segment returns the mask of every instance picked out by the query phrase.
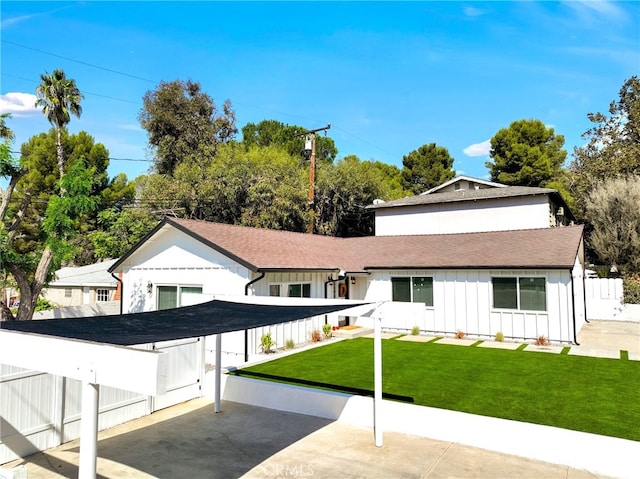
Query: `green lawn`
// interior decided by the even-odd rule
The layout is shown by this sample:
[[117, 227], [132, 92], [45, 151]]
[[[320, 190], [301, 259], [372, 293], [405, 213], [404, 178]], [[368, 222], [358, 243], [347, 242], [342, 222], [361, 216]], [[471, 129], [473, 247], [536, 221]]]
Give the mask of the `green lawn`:
[[[383, 394], [386, 398], [422, 405], [558, 427], [640, 441], [640, 362], [520, 351], [383, 340]], [[236, 371], [234, 374], [363, 395], [373, 395], [373, 339], [359, 338], [334, 343]]]

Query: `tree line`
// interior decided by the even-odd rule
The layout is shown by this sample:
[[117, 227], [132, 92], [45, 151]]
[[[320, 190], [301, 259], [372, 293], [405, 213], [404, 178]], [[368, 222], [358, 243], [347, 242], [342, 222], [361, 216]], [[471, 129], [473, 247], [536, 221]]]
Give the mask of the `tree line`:
[[[0, 299], [1, 319], [31, 319], [40, 293], [58, 267], [69, 264], [82, 265], [123, 255], [165, 215], [301, 232], [311, 223], [316, 234], [340, 236], [373, 235], [373, 215], [364, 208], [376, 199], [390, 200], [421, 193], [456, 176], [448, 149], [433, 143], [423, 145], [403, 156], [401, 168], [378, 161], [364, 161], [353, 155], [338, 158], [338, 151], [331, 136], [316, 135], [316, 173], [313, 204], [309, 204], [309, 166], [304, 154], [306, 128], [269, 119], [237, 127], [233, 104], [227, 99], [220, 109], [197, 81], [165, 81], [145, 94], [138, 120], [147, 133], [153, 163], [149, 172], [131, 181], [123, 174], [108, 178], [109, 152], [88, 133], [68, 134], [67, 128], [72, 116], [80, 117], [83, 96], [74, 81], [61, 70], [43, 74], [36, 90], [37, 104], [52, 125], [51, 131], [36, 134], [21, 146], [18, 159], [11, 154], [12, 133], [8, 115], [0, 115], [0, 174], [9, 181], [0, 206], [0, 267], [5, 281], [13, 280], [22, 297], [18, 311], [12, 311], [4, 298]], [[558, 189], [581, 222], [588, 224], [590, 259], [612, 265], [629, 275], [640, 272], [640, 81], [634, 76], [625, 82], [606, 113], [588, 113], [592, 127], [582, 135], [586, 145], [574, 148], [572, 161], [567, 165], [564, 137], [537, 119], [521, 119], [498, 131], [491, 140], [490, 160], [485, 163], [491, 180], [506, 184]]]

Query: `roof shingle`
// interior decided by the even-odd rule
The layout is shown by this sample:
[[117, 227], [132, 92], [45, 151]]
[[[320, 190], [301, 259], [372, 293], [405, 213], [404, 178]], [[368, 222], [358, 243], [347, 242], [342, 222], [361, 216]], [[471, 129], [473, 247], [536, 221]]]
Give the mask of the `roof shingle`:
[[355, 238], [341, 238], [273, 230], [243, 227], [195, 220], [167, 219], [165, 221], [255, 271], [282, 270], [343, 270], [353, 273], [376, 269], [412, 268], [427, 269], [510, 268], [553, 269], [573, 267], [581, 243], [583, 226], [456, 234], [391, 236], [375, 236]]

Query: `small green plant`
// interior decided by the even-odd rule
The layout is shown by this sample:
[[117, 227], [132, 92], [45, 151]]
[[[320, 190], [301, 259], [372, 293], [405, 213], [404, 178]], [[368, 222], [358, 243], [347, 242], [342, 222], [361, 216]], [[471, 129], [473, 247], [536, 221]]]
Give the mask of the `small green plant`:
[[418, 325], [414, 325], [411, 331], [411, 335], [413, 335], [415, 336], [420, 334], [420, 327]]
[[500, 331], [496, 333], [495, 337], [495, 341], [498, 342], [503, 342], [504, 340], [504, 334]]
[[270, 331], [266, 333], [264, 333], [261, 337], [261, 348], [264, 353], [268, 353], [272, 352], [271, 347], [272, 349], [273, 343]]
[[328, 339], [332, 336], [332, 328], [331, 324], [324, 324], [322, 328], [323, 329], [323, 333], [325, 338]]
[[537, 346], [548, 346], [549, 344], [549, 340], [546, 336], [542, 335], [536, 339], [535, 344]]
[[288, 349], [293, 349], [295, 346], [295, 342], [292, 340], [294, 339], [287, 339], [285, 343], [285, 348]]
[[311, 342], [319, 342], [323, 339], [319, 330], [313, 330], [311, 334]]
[[463, 339], [465, 337], [465, 333], [463, 331], [459, 330], [456, 331], [455, 337], [458, 339]]
[[38, 298], [34, 311], [38, 312], [39, 311], [43, 311], [50, 310], [55, 308], [54, 304], [47, 300], [42, 298]]

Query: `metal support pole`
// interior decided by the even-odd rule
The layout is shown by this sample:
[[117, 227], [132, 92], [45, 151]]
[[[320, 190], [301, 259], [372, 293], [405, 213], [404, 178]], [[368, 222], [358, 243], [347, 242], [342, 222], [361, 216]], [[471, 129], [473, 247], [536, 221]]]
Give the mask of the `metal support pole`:
[[383, 447], [383, 438], [381, 418], [382, 418], [382, 355], [381, 332], [381, 315], [376, 312], [374, 316], [374, 406], [374, 427], [375, 447]]
[[99, 385], [85, 381], [82, 385], [81, 427], [80, 451], [79, 466], [79, 479], [96, 479], [97, 454], [98, 417], [99, 399]]
[[222, 358], [221, 344], [222, 334], [218, 333], [216, 336], [216, 349], [215, 362], [216, 360], [215, 369], [215, 412], [217, 413], [221, 411], [221, 356]]

